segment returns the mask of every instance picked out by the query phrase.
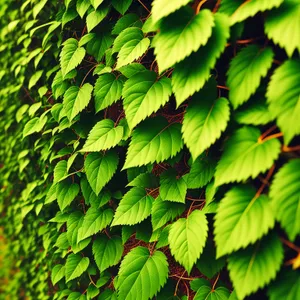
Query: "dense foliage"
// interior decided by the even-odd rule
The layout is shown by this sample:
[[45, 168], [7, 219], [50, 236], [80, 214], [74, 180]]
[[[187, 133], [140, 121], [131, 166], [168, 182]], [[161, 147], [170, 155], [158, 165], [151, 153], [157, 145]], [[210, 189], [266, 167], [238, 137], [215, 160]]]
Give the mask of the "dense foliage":
[[0, 259], [0, 299], [98, 299], [102, 300], [237, 299], [300, 300], [300, 249], [299, 245], [300, 223], [300, 21], [300, 0], [153, 0], [0, 0], [0, 189], [1, 225], [4, 231], [0, 246], [5, 256]]

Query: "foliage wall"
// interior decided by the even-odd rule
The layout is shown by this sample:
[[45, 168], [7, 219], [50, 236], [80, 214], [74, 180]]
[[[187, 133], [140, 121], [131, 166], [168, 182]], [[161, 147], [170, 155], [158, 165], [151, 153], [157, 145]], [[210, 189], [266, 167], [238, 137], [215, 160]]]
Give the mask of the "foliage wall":
[[23, 0], [0, 0], [0, 190], [1, 224], [7, 244], [2, 259], [0, 299], [98, 299], [102, 300], [193, 299], [250, 299], [293, 300], [300, 299], [300, 245], [300, 138], [300, 2], [296, 0], [153, 0]]

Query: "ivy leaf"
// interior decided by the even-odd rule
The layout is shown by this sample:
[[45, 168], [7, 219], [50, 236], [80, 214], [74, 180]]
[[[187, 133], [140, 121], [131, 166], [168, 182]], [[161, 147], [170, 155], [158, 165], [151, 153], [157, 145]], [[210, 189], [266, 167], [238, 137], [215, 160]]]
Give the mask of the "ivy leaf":
[[108, 7], [100, 9], [96, 10], [95, 10], [90, 13], [89, 14], [86, 19], [86, 21], [88, 32], [90, 32], [105, 18], [109, 11], [109, 7]]
[[122, 78], [118, 78], [113, 74], [109, 73], [109, 74], [100, 75], [95, 84], [94, 94], [95, 98], [95, 104], [96, 112], [100, 112], [99, 111], [104, 109], [111, 105], [117, 101], [121, 98], [123, 86], [123, 82]]
[[216, 300], [214, 299], [222, 300], [227, 300], [230, 294], [229, 290], [227, 288], [223, 287], [217, 287], [216, 289], [212, 289], [211, 287], [204, 285], [200, 287], [196, 294], [194, 298], [194, 300]]
[[239, 299], [244, 299], [244, 297], [254, 292], [263, 287], [275, 278], [276, 274], [279, 270], [284, 256], [283, 253], [283, 247], [278, 237], [274, 234], [270, 234], [255, 245], [248, 247], [247, 249], [241, 250], [229, 256], [228, 263], [228, 267], [231, 279], [237, 295]]
[[265, 195], [257, 196], [254, 188], [250, 186], [234, 186], [225, 196], [221, 201], [216, 214], [214, 226], [215, 228], [215, 239], [217, 247], [217, 257], [219, 257], [245, 247], [255, 242], [268, 232], [270, 229], [274, 227], [275, 221], [270, 199]]
[[104, 0], [89, 0], [94, 8], [96, 11], [97, 9]]
[[215, 81], [211, 80], [201, 91], [193, 96], [184, 116], [182, 128], [183, 137], [184, 141], [192, 155], [193, 159], [194, 160], [216, 141], [220, 137], [222, 132], [226, 129], [230, 114], [229, 102], [224, 98], [217, 99]]
[[87, 53], [93, 56], [99, 62], [101, 62], [106, 50], [110, 48], [113, 43], [113, 38], [109, 33], [103, 32], [105, 33], [100, 33], [95, 36], [87, 45]]
[[152, 4], [152, 16], [154, 21], [156, 22], [160, 19], [169, 15], [183, 6], [187, 5], [191, 0], [175, 0], [171, 1], [167, 0], [154, 0]]
[[140, 27], [130, 27], [125, 29], [115, 38], [112, 50], [112, 53], [119, 52], [124, 45], [128, 42], [134, 40], [142, 40], [144, 37], [144, 35]]
[[243, 21], [250, 17], [254, 16], [256, 14], [261, 11], [261, 12], [264, 11], [279, 7], [284, 0], [255, 0], [251, 1], [247, 1], [242, 3], [241, 4], [236, 10], [231, 17], [231, 25], [235, 24], [235, 23]]
[[152, 196], [148, 194], [144, 188], [135, 187], [126, 193], [120, 202], [118, 207], [115, 213], [113, 222], [111, 226], [122, 225], [133, 225], [139, 223], [148, 217], [151, 213], [152, 204], [154, 200]]
[[299, 1], [295, 0], [288, 0], [282, 1], [278, 0], [277, 2], [283, 2], [281, 6], [277, 9], [275, 9], [268, 13], [264, 24], [266, 33], [268, 37], [274, 41], [274, 43], [285, 49], [289, 57], [291, 57], [297, 48], [300, 53], [300, 36], [299, 34], [300, 30], [300, 26], [298, 22], [300, 15], [300, 5]]
[[142, 27], [138, 25], [141, 23], [142, 26], [142, 24], [140, 20], [139, 21], [139, 16], [133, 13], [129, 13], [120, 18], [113, 27], [112, 34], [117, 35], [118, 35], [125, 29], [131, 27]]
[[61, 265], [62, 264], [57, 264], [57, 266], [56, 264], [52, 270], [51, 275], [51, 280], [53, 285], [54, 285], [58, 282], [64, 277], [65, 277], [65, 266]]
[[207, 238], [207, 242], [203, 252], [201, 255], [199, 260], [198, 260], [196, 265], [200, 272], [210, 279], [214, 277], [216, 273], [218, 273], [225, 265], [226, 261], [226, 257], [222, 257], [218, 259], [216, 259], [216, 251], [215, 246], [212, 240]]
[[105, 153], [91, 153], [86, 157], [84, 165], [86, 172], [87, 179], [90, 185], [94, 192], [98, 195], [102, 189], [110, 180], [116, 171], [118, 164], [118, 157], [115, 151], [108, 151]]
[[178, 203], [172, 203], [167, 201], [163, 201], [160, 196], [158, 196], [153, 203], [151, 211], [151, 220], [152, 226], [154, 231], [160, 228], [165, 225], [168, 221], [170, 221], [174, 219], [178, 216], [182, 214], [185, 208], [185, 205]]
[[59, 183], [58, 182], [56, 189], [57, 196], [57, 200], [60, 210], [63, 211], [66, 207], [70, 205], [71, 203], [75, 198], [78, 194], [80, 189], [78, 184], [74, 183], [70, 184], [68, 181], [64, 181]]
[[275, 71], [271, 78], [267, 92], [267, 100], [269, 104], [269, 108], [272, 115], [277, 118], [277, 123], [284, 135], [285, 144], [289, 144], [293, 137], [300, 134], [300, 124], [298, 120], [300, 112], [300, 103], [299, 99], [300, 93], [300, 87], [299, 83], [300, 79], [300, 60], [287, 60], [279, 67]]
[[[213, 15], [209, 10], [205, 9], [200, 11], [199, 14], [195, 15], [191, 7], [184, 7], [162, 21], [160, 25], [160, 30], [153, 40], [153, 45], [155, 48], [155, 53], [160, 73], [187, 57], [193, 52], [197, 51], [199, 47], [205, 45], [212, 33], [212, 29], [214, 25], [214, 20]], [[201, 35], [197, 34], [201, 31]]]
[[272, 283], [268, 291], [268, 293], [270, 300], [276, 300], [280, 299], [291, 300], [298, 299], [300, 296], [300, 275], [299, 271], [283, 270], [276, 279], [274, 283]]
[[103, 210], [92, 207], [90, 207], [84, 217], [83, 223], [82, 224], [78, 231], [78, 234], [77, 243], [101, 231], [108, 226], [111, 222], [113, 218], [113, 211], [110, 209]]
[[182, 149], [181, 129], [181, 125], [177, 123], [175, 124], [169, 124], [167, 120], [161, 117], [157, 117], [153, 119], [147, 119], [134, 130], [128, 150], [126, 160], [123, 169], [144, 165], [155, 162], [159, 163], [160, 162], [176, 155]]
[[63, 79], [64, 79], [67, 74], [71, 71], [75, 69], [82, 61], [84, 57], [86, 52], [84, 48], [83, 47], [79, 47], [78, 42], [75, 38], [70, 38], [63, 43], [63, 48], [60, 55], [60, 62], [62, 75]]
[[112, 0], [112, 5], [120, 14], [124, 15], [125, 13], [128, 9], [132, 3], [133, 0]]
[[154, 174], [150, 173], [142, 173], [136, 177], [130, 182], [126, 185], [129, 186], [134, 186], [146, 188], [156, 188], [158, 184], [157, 179]]
[[54, 175], [53, 184], [54, 184], [60, 181], [68, 175], [67, 168], [67, 161], [65, 160], [60, 160], [56, 165], [54, 169]]
[[189, 275], [193, 266], [196, 262], [203, 250], [206, 240], [208, 232], [208, 223], [205, 216], [202, 211], [198, 210], [194, 210], [187, 218], [181, 218], [171, 225], [169, 236], [169, 242], [171, 253], [180, 264], [183, 265]]
[[[229, 21], [226, 15], [217, 13], [215, 16], [215, 25], [213, 28], [212, 34], [205, 46], [201, 47], [197, 52], [193, 53], [187, 58], [175, 66], [172, 78], [172, 87], [175, 94], [177, 105], [178, 106], [190, 96], [201, 89], [209, 78], [211, 68], [213, 68], [217, 59], [221, 54], [225, 48], [227, 39], [230, 33], [229, 28]], [[195, 64], [195, 61], [199, 61], [199, 64]]]
[[69, 120], [72, 121], [77, 114], [86, 108], [90, 101], [93, 88], [92, 84], [87, 83], [82, 86], [83, 87], [73, 86], [71, 87], [65, 92], [63, 101], [64, 109]]
[[287, 233], [291, 241], [295, 240], [296, 236], [300, 234], [300, 192], [299, 188], [300, 176], [299, 172], [300, 164], [300, 159], [293, 159], [284, 165], [277, 173], [271, 185], [270, 193], [270, 197], [275, 211], [276, 218], [281, 224]]
[[126, 255], [121, 264], [118, 275], [118, 279], [115, 286], [116, 286], [118, 293], [118, 299], [134, 300], [138, 299], [143, 300], [147, 300], [155, 295], [167, 281], [168, 275], [168, 265], [166, 256], [160, 251], [154, 251], [151, 255], [147, 248], [139, 246], [133, 249]]
[[[199, 157], [193, 162], [191, 167], [190, 172], [183, 176], [187, 184], [187, 188], [190, 189], [196, 189], [201, 188], [208, 184], [212, 178], [214, 174], [216, 165], [215, 161], [210, 158], [206, 156], [203, 156]], [[208, 201], [208, 199], [205, 200]]]
[[123, 127], [119, 126], [115, 127], [114, 121], [109, 119], [105, 119], [100, 121], [94, 126], [90, 132], [81, 152], [92, 152], [109, 149], [115, 146], [120, 142], [123, 137]]
[[227, 142], [222, 156], [217, 166], [215, 176], [215, 182], [216, 186], [235, 181], [239, 182], [245, 180], [250, 177], [255, 178], [259, 173], [264, 172], [270, 168], [281, 152], [281, 143], [276, 139], [265, 140], [260, 140], [261, 133], [257, 128], [249, 127], [243, 127], [235, 132]]
[[174, 170], [170, 169], [166, 171], [160, 176], [160, 189], [159, 189], [162, 200], [164, 200], [185, 203], [185, 198], [187, 190], [187, 185], [183, 177], [177, 179], [177, 172]]
[[122, 94], [124, 99], [123, 103], [127, 121], [130, 128], [133, 128], [143, 120], [154, 112], [155, 112], [168, 101], [170, 96], [172, 92], [171, 87], [171, 83], [168, 78], [164, 77], [157, 81], [157, 76], [155, 72], [149, 71], [145, 71], [136, 74], [129, 78], [124, 85]]
[[66, 282], [68, 282], [82, 275], [87, 269], [89, 265], [89, 258], [87, 257], [83, 257], [79, 254], [70, 254], [67, 259], [66, 265], [65, 268], [65, 272]]
[[241, 50], [233, 59], [230, 64], [230, 67], [228, 71], [228, 75], [227, 84], [229, 88], [229, 99], [235, 109], [240, 105], [248, 100], [252, 94], [254, 94], [260, 84], [261, 79], [266, 76], [268, 71], [272, 65], [273, 58], [274, 54], [271, 48], [267, 47], [263, 49], [256, 45], [249, 45]]
[[118, 59], [116, 69], [118, 69], [123, 66], [129, 64], [143, 55], [147, 50], [150, 44], [150, 40], [148, 38], [144, 38], [140, 40], [135, 39], [127, 42], [123, 45], [118, 55]]
[[93, 243], [93, 254], [97, 265], [100, 271], [101, 272], [102, 272], [108, 268], [117, 264], [118, 264], [121, 259], [123, 252], [124, 248], [122, 244], [122, 240], [120, 237], [114, 236], [110, 238], [109, 238], [105, 235], [100, 235]]
[[76, 5], [76, 9], [80, 17], [83, 18], [83, 17], [88, 10], [90, 6], [91, 5], [90, 0], [77, 0]]
[[265, 101], [261, 101], [261, 99], [258, 99], [258, 101], [252, 103], [248, 103], [244, 108], [244, 106], [238, 110], [236, 112], [234, 116], [235, 120], [240, 124], [253, 125], [264, 125], [270, 122], [274, 119]]

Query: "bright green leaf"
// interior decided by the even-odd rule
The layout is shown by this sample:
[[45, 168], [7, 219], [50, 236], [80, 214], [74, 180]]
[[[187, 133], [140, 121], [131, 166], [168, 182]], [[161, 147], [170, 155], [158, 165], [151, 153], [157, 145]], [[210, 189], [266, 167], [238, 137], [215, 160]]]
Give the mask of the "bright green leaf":
[[71, 203], [75, 198], [79, 192], [80, 189], [78, 184], [74, 183], [71, 184], [67, 181], [63, 181], [59, 183], [58, 182], [56, 190], [57, 196], [57, 201], [61, 211], [63, 211], [66, 207], [70, 205]]
[[67, 259], [67, 261], [65, 267], [65, 272], [66, 282], [68, 282], [80, 276], [87, 270], [89, 263], [89, 258], [87, 257], [83, 257], [79, 254], [70, 254]]
[[128, 9], [132, 3], [133, 0], [112, 0], [112, 5], [120, 14], [124, 15], [125, 13]]

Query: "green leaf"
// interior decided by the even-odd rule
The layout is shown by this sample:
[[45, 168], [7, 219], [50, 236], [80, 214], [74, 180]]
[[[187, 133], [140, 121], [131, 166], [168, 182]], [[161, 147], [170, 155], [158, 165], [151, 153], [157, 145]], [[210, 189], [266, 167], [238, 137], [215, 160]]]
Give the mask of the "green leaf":
[[29, 90], [33, 88], [31, 87], [34, 87], [41, 77], [43, 73], [43, 70], [41, 70], [36, 72], [35, 72], [31, 78], [30, 79], [28, 84], [28, 88]]
[[113, 211], [110, 209], [103, 210], [92, 207], [90, 207], [84, 217], [84, 219], [81, 226], [78, 231], [78, 234], [77, 243], [101, 231], [108, 226], [111, 222], [113, 218]]
[[141, 23], [142, 24], [140, 20], [139, 19], [138, 15], [137, 15], [133, 13], [129, 13], [120, 18], [113, 27], [112, 34], [117, 35], [121, 33], [124, 29], [131, 27], [141, 27], [137, 24]]
[[235, 23], [243, 21], [250, 17], [254, 16], [256, 14], [261, 11], [261, 12], [264, 11], [279, 7], [284, 0], [254, 0], [250, 1], [245, 1], [241, 3], [241, 4], [235, 11], [231, 17], [231, 25], [235, 24]]
[[[187, 184], [187, 188], [190, 189], [196, 189], [201, 188], [208, 184], [212, 178], [214, 174], [216, 165], [215, 161], [213, 160], [209, 157], [205, 156], [200, 156], [202, 157], [199, 157], [193, 162], [191, 167], [190, 172], [183, 176]], [[208, 201], [207, 198], [206, 201]]]
[[130, 64], [122, 67], [118, 70], [126, 77], [129, 78], [140, 72], [146, 71], [146, 69], [142, 64], [136, 63], [132, 63]]
[[126, 185], [129, 186], [134, 186], [146, 188], [156, 188], [158, 185], [157, 179], [154, 174], [150, 173], [142, 173], [137, 176], [130, 182]]
[[54, 285], [62, 279], [65, 275], [65, 267], [63, 265], [59, 264], [57, 264], [57, 266], [56, 264], [52, 270], [51, 275], [51, 280], [53, 285]]
[[71, 203], [75, 198], [78, 194], [80, 189], [78, 184], [74, 183], [71, 184], [67, 181], [63, 181], [59, 183], [58, 182], [56, 190], [57, 196], [57, 200], [60, 210], [63, 211], [66, 207], [70, 205]]
[[118, 157], [115, 151], [108, 151], [105, 153], [92, 153], [87, 156], [85, 160], [84, 166], [86, 171], [87, 178], [90, 185], [94, 192], [98, 195], [102, 189], [110, 180], [116, 171], [118, 164]]
[[70, 38], [63, 43], [63, 48], [60, 55], [60, 63], [62, 75], [63, 79], [64, 79], [67, 74], [71, 71], [75, 69], [82, 61], [84, 57], [86, 52], [84, 48], [83, 47], [79, 47], [78, 42], [75, 38]]
[[299, 98], [300, 94], [300, 87], [299, 83], [300, 77], [300, 60], [287, 60], [279, 67], [275, 71], [271, 78], [267, 92], [267, 100], [269, 104], [269, 108], [272, 115], [277, 118], [277, 123], [284, 135], [285, 144], [289, 144], [293, 137], [300, 134], [300, 122], [298, 122], [300, 111], [300, 102]]
[[281, 0], [274, 0], [270, 2], [274, 2], [283, 3], [280, 7], [269, 12], [265, 20], [264, 27], [265, 25], [265, 31], [269, 39], [272, 39], [274, 43], [285, 49], [289, 57], [291, 57], [297, 48], [300, 53], [300, 25], [298, 21], [300, 17], [300, 5], [299, 1], [295, 0], [285, 0], [284, 2]]
[[227, 300], [230, 294], [229, 290], [227, 288], [223, 287], [218, 287], [215, 289], [205, 285], [204, 285], [200, 287], [196, 294], [194, 298], [194, 300], [214, 300], [216, 299], [221, 300]]
[[273, 58], [274, 54], [271, 48], [267, 47], [263, 49], [256, 45], [249, 45], [241, 50], [233, 59], [230, 64], [230, 67], [228, 71], [228, 75], [227, 84], [229, 88], [229, 99], [235, 109], [240, 105], [248, 100], [255, 92], [259, 86], [262, 78], [266, 76], [268, 71], [272, 65]]
[[101, 150], [106, 150], [111, 148], [117, 145], [121, 140], [123, 136], [123, 127], [119, 126], [115, 127], [114, 121], [109, 119], [105, 119], [100, 121], [94, 126], [90, 132], [81, 152], [97, 152]]
[[215, 246], [212, 240], [207, 238], [207, 242], [203, 252], [201, 255], [199, 260], [198, 260], [196, 265], [200, 272], [210, 279], [212, 278], [224, 267], [226, 262], [226, 258], [224, 257], [217, 259], [216, 258], [216, 251]]
[[158, 196], [153, 203], [151, 213], [151, 220], [152, 226], [154, 231], [160, 228], [165, 225], [168, 221], [171, 221], [183, 213], [185, 209], [185, 205], [178, 203], [172, 203], [167, 201], [163, 201], [160, 196]]
[[97, 9], [104, 0], [89, 0], [94, 8], [96, 11]]
[[111, 105], [117, 101], [121, 98], [123, 86], [123, 82], [122, 78], [118, 78], [113, 74], [109, 73], [109, 74], [100, 75], [95, 84], [94, 94], [95, 98], [95, 104], [96, 112], [100, 112], [99, 111], [104, 109]]
[[171, 1], [167, 0], [154, 0], [152, 4], [152, 12], [153, 20], [156, 22], [160, 19], [169, 15], [183, 6], [187, 5], [191, 0], [175, 0]]
[[100, 291], [97, 287], [92, 284], [91, 283], [87, 289], [87, 299], [94, 299], [100, 292]]
[[148, 38], [144, 38], [141, 40], [137, 40], [137, 39], [126, 42], [122, 47], [118, 55], [118, 57], [116, 69], [118, 69], [123, 66], [127, 65], [141, 57], [147, 50], [150, 44], [150, 40]]
[[110, 238], [109, 238], [105, 235], [100, 235], [93, 243], [93, 254], [97, 265], [100, 271], [101, 272], [102, 272], [108, 268], [117, 264], [118, 264], [121, 259], [123, 252], [124, 248], [122, 244], [122, 240], [120, 237], [114, 236]]
[[80, 47], [83, 46], [88, 43], [92, 40], [95, 39], [96, 35], [95, 33], [88, 33], [81, 37], [78, 44]]
[[144, 37], [144, 35], [140, 27], [130, 27], [125, 29], [117, 36], [117, 37], [114, 42], [113, 46], [112, 53], [119, 52], [124, 45], [128, 42], [134, 40], [142, 40]]
[[[199, 14], [195, 15], [191, 7], [184, 7], [162, 21], [160, 25], [160, 30], [153, 40], [153, 45], [155, 48], [155, 53], [160, 73], [171, 67], [176, 63], [181, 61], [186, 57], [187, 57], [193, 52], [197, 51], [199, 47], [205, 45], [212, 33], [212, 29], [214, 25], [214, 20], [213, 15], [209, 10], [205, 9], [200, 11]], [[198, 35], [200, 31], [202, 35]]]
[[118, 275], [118, 280], [115, 286], [116, 286], [118, 293], [118, 299], [134, 300], [138, 299], [143, 300], [147, 300], [155, 295], [167, 281], [168, 275], [168, 265], [166, 256], [160, 251], [155, 251], [151, 254], [147, 248], [139, 246], [133, 249], [126, 255], [121, 264]]
[[181, 125], [177, 123], [175, 124], [168, 123], [167, 120], [161, 117], [157, 117], [152, 119], [148, 119], [138, 126], [134, 131], [132, 135], [132, 139], [129, 146], [125, 163], [123, 169], [144, 165], [155, 162], [159, 163], [160, 162], [176, 155], [180, 151], [183, 146], [181, 136]]
[[95, 10], [90, 13], [89, 14], [86, 19], [86, 21], [88, 32], [90, 32], [105, 18], [109, 11], [109, 9], [108, 7], [100, 9], [96, 10]]
[[270, 199], [265, 195], [256, 196], [256, 190], [251, 186], [244, 185], [233, 187], [225, 196], [221, 201], [216, 214], [214, 226], [215, 239], [217, 247], [217, 257], [219, 257], [245, 247], [255, 242], [268, 232], [270, 229], [274, 227], [275, 221]]
[[295, 240], [296, 236], [300, 234], [300, 192], [299, 188], [300, 176], [299, 172], [300, 164], [300, 159], [293, 159], [284, 165], [277, 173], [271, 185], [270, 196], [275, 212], [276, 219], [280, 222], [282, 227], [284, 228], [288, 235], [290, 240], [293, 241]]
[[170, 169], [161, 174], [160, 179], [160, 187], [159, 191], [160, 193], [160, 197], [164, 200], [185, 203], [185, 198], [187, 190], [187, 185], [183, 177], [179, 178], [177, 178], [177, 173], [174, 169]]
[[300, 275], [299, 271], [283, 270], [276, 279], [271, 285], [268, 291], [269, 299], [272, 300], [276, 300], [281, 299], [290, 300], [299, 299], [300, 295]]
[[93, 88], [92, 84], [87, 83], [80, 87], [76, 86], [72, 86], [65, 92], [63, 101], [64, 109], [69, 120], [72, 121], [74, 118], [79, 113], [86, 108], [90, 101]]
[[146, 190], [143, 188], [138, 187], [134, 187], [126, 193], [120, 202], [118, 207], [115, 213], [113, 222], [111, 226], [122, 225], [133, 225], [139, 223], [148, 217], [151, 213], [152, 204], [154, 200], [152, 196], [148, 194]]
[[76, 9], [80, 17], [83, 18], [83, 17], [88, 10], [90, 6], [91, 5], [90, 0], [77, 0], [76, 5]]
[[65, 272], [66, 282], [68, 282], [82, 275], [87, 269], [89, 265], [89, 258], [87, 257], [83, 257], [79, 254], [70, 254], [67, 259], [66, 265], [65, 268]]
[[124, 15], [125, 13], [128, 9], [132, 3], [133, 0], [112, 0], [112, 5], [120, 14]]
[[264, 125], [270, 122], [274, 119], [265, 101], [262, 101], [262, 99], [256, 99], [258, 100], [250, 104], [249, 102], [244, 106], [237, 110], [234, 116], [235, 120], [240, 124], [253, 125]]
[[154, 72], [148, 70], [143, 72], [138, 73], [129, 78], [124, 85], [122, 95], [124, 99], [123, 103], [125, 111], [128, 124], [131, 130], [133, 128], [143, 120], [154, 112], [155, 112], [168, 101], [170, 96], [172, 92], [170, 79], [163, 77], [159, 80], [157, 80], [157, 74]]
[[184, 116], [182, 128], [183, 137], [184, 141], [192, 155], [194, 160], [215, 142], [220, 137], [222, 132], [226, 129], [230, 114], [229, 102], [224, 98], [217, 99], [217, 94], [215, 81], [211, 80], [201, 91], [193, 96]]
[[244, 299], [244, 297], [254, 292], [263, 287], [273, 279], [274, 279], [281, 266], [284, 257], [282, 245], [278, 237], [274, 234], [270, 234], [262, 240], [244, 250], [241, 250], [229, 256], [228, 263], [228, 267], [231, 279], [237, 295], [239, 299]]
[[43, 115], [45, 116], [37, 117], [36, 117], [28, 121], [24, 127], [23, 132], [23, 138], [37, 132], [40, 132], [43, 128], [45, 125], [47, 121], [47, 116]]
[[[215, 16], [215, 25], [211, 36], [205, 46], [199, 48], [197, 52], [193, 53], [187, 58], [175, 66], [172, 79], [172, 87], [175, 94], [177, 105], [178, 106], [190, 96], [201, 89], [209, 78], [211, 69], [213, 68], [218, 58], [225, 48], [227, 39], [229, 36], [229, 21], [226, 15], [217, 13]], [[195, 60], [202, 63], [195, 64]]]
[[247, 179], [250, 177], [255, 178], [260, 173], [264, 172], [270, 168], [281, 152], [281, 144], [277, 139], [261, 140], [260, 137], [261, 133], [257, 128], [249, 127], [244, 127], [239, 129], [230, 137], [225, 146], [225, 148], [221, 158], [217, 166], [215, 176], [215, 182], [216, 186], [235, 181], [239, 182]]
[[53, 183], [56, 183], [60, 181], [67, 176], [68, 172], [67, 171], [67, 161], [65, 160], [60, 160], [56, 165], [54, 169], [54, 176]]
[[95, 38], [90, 41], [87, 45], [87, 53], [95, 57], [95, 59], [99, 62], [101, 61], [104, 55], [106, 50], [109, 49], [113, 42], [113, 38], [110, 34], [105, 32], [106, 33], [101, 33], [96, 35]]
[[199, 210], [195, 210], [186, 218], [181, 218], [171, 225], [171, 228], [169, 234], [169, 242], [171, 253], [180, 264], [183, 265], [189, 275], [193, 266], [196, 262], [203, 250], [206, 240], [208, 232], [208, 223], [204, 214]]

